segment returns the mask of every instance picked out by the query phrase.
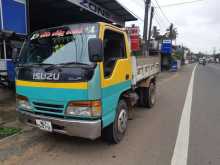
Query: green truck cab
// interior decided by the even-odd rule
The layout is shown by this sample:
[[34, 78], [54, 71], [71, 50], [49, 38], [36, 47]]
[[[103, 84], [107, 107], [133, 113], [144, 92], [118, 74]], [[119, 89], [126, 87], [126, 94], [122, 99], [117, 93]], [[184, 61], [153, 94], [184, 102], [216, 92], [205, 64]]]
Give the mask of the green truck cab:
[[146, 107], [152, 107], [155, 103], [156, 76], [160, 70], [158, 58], [140, 57], [131, 56], [129, 37], [124, 29], [119, 28], [110, 24], [100, 22], [98, 23], [85, 23], [68, 25], [36, 31], [29, 35], [18, 58], [16, 86], [17, 100], [17, 109], [20, 120], [28, 124], [46, 131], [87, 138], [93, 140], [101, 136], [110, 142], [119, 143], [123, 138], [127, 128], [128, 119], [132, 114], [133, 106], [139, 104]]

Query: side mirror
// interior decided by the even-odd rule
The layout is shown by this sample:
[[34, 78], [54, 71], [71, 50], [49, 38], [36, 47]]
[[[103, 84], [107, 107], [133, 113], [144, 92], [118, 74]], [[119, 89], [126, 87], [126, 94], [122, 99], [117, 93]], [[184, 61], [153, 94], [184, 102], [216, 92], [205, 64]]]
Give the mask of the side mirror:
[[104, 57], [104, 53], [103, 42], [101, 39], [95, 38], [93, 38], [89, 40], [88, 45], [89, 58], [91, 62], [102, 62]]

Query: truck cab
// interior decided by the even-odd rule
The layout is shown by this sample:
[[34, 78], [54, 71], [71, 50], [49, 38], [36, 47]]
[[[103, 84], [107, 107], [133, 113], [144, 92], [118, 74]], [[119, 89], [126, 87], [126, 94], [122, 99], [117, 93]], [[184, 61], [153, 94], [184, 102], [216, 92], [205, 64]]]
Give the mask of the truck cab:
[[131, 90], [132, 82], [132, 63], [130, 53], [130, 49], [126, 32], [121, 29], [109, 24], [98, 22], [100, 23], [87, 23], [68, 25], [36, 31], [29, 35], [22, 49], [17, 67], [16, 94], [17, 92], [17, 108], [21, 120], [28, 124], [50, 132], [55, 132], [92, 139], [96, 139], [103, 134], [107, 134], [108, 138], [118, 143], [122, 138], [126, 130], [128, 117], [128, 105], [122, 97], [125, 92]]
[[29, 34], [17, 59], [16, 76], [17, 110], [21, 121], [34, 127], [37, 127], [45, 131], [54, 132], [91, 139], [93, 140], [101, 136], [106, 140], [113, 143], [119, 143], [123, 138], [127, 129], [128, 118], [132, 118], [134, 106], [138, 105], [150, 108], [154, 106], [156, 99], [156, 77], [160, 70], [160, 56], [154, 51], [153, 56], [149, 56], [146, 49], [141, 50], [144, 46], [139, 34], [137, 28], [133, 27], [126, 29], [124, 25], [126, 21], [133, 21], [138, 19], [134, 16], [115, 0], [107, 0], [104, 4], [102, 0], [81, 1], [71, 1], [67, 0], [51, 2], [50, 0], [27, 0], [27, 13]]

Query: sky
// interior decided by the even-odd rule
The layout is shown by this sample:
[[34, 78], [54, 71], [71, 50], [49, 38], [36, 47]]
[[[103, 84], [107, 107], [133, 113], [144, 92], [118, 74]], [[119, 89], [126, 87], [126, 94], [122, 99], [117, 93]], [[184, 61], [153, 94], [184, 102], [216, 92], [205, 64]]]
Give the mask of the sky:
[[[220, 52], [220, 0], [203, 0], [193, 3], [176, 6], [168, 7], [162, 7], [171, 4], [186, 2], [194, 1], [196, 0], [152, 0], [152, 5], [158, 7], [156, 1], [158, 2], [165, 16], [162, 13], [159, 8], [156, 8], [156, 13], [154, 18], [154, 23], [160, 30], [162, 34], [172, 21], [178, 32], [177, 44], [183, 45], [191, 49], [195, 53], [200, 51], [204, 53], [212, 54], [215, 48], [217, 53]], [[144, 0], [118, 0], [120, 3], [134, 13], [134, 14], [143, 19], [144, 17]], [[139, 21], [135, 22], [137, 24], [141, 27], [143, 27], [143, 21], [139, 19]]]

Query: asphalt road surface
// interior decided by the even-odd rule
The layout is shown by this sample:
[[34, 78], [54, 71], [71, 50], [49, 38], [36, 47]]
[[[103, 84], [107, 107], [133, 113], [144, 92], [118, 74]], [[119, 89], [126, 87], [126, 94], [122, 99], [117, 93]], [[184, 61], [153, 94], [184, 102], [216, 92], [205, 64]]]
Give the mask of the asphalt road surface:
[[[220, 104], [220, 65], [214, 64], [209, 64], [206, 66], [186, 65], [180, 72], [174, 73], [166, 73], [161, 75], [158, 82], [158, 101], [155, 107], [150, 110], [142, 108], [136, 108], [133, 120], [129, 121], [128, 131], [123, 141], [117, 145], [110, 145], [100, 139], [92, 141], [60, 135], [51, 134], [32, 129], [26, 131], [22, 134], [9, 140], [0, 143], [0, 164], [13, 165], [71, 165], [159, 165], [220, 165]], [[173, 159], [181, 160], [179, 163], [172, 162]], [[184, 155], [182, 160], [181, 156]]]
[[220, 64], [209, 64], [204, 67], [203, 65], [198, 66], [195, 76], [194, 86], [191, 118], [190, 131], [190, 137], [188, 159], [188, 165], [220, 165]]

